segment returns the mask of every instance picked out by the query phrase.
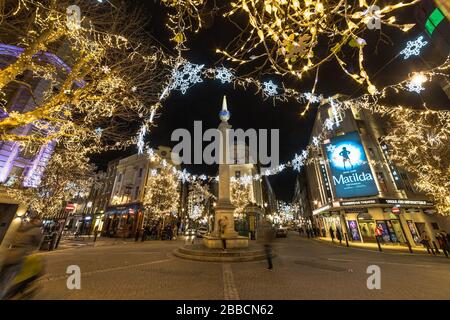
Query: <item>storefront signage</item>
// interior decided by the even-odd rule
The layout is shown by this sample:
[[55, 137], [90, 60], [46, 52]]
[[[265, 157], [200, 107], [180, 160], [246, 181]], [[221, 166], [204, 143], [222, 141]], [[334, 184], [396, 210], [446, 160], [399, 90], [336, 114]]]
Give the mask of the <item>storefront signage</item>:
[[327, 154], [331, 170], [333, 183], [335, 187], [337, 197], [342, 198], [346, 198], [366, 196], [377, 195], [378, 191], [362, 144], [358, 132], [352, 132], [345, 135], [336, 137], [332, 139], [330, 144], [326, 145]]
[[65, 210], [68, 211], [74, 211], [75, 209], [75, 205], [72, 203], [68, 203], [66, 206]]
[[346, 201], [341, 201], [340, 204], [342, 206], [349, 206], [366, 205], [377, 204], [378, 202], [378, 200], [376, 199], [372, 199], [368, 200], [364, 200]]
[[400, 208], [396, 207], [394, 207], [391, 209], [392, 213], [396, 214], [400, 214], [401, 211]]
[[320, 164], [320, 169], [323, 181], [325, 185], [326, 195], [329, 202], [332, 198], [331, 187], [329, 181], [328, 175], [326, 169], [325, 161], [324, 161], [321, 157], [319, 162]]
[[380, 199], [380, 202], [383, 203], [395, 205], [417, 205], [432, 206], [433, 204], [434, 203], [424, 200], [416, 200], [398, 199]]

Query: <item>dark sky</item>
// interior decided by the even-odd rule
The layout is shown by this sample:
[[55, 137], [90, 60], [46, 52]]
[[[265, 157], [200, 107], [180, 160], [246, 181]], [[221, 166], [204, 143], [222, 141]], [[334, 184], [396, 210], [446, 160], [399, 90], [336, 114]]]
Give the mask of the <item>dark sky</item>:
[[[273, 104], [271, 100], [263, 101], [260, 95], [255, 95], [253, 90], [233, 89], [232, 85], [224, 85], [217, 81], [206, 81], [191, 88], [184, 95], [176, 91], [164, 103], [163, 113], [157, 121], [158, 127], [154, 129], [149, 138], [152, 146], [165, 145], [174, 146], [170, 139], [173, 129], [186, 128], [192, 132], [194, 120], [202, 120], [205, 129], [219, 126], [218, 114], [221, 104], [223, 95], [227, 95], [229, 108], [232, 114], [230, 124], [235, 128], [247, 129], [252, 128], [275, 128], [280, 130], [280, 162], [286, 162], [307, 145], [315, 114], [314, 107], [304, 119], [299, 116], [303, 106], [290, 102]], [[375, 75], [371, 79], [377, 87], [398, 82], [406, 78], [409, 73], [416, 70], [427, 69], [426, 63], [433, 65], [439, 64], [435, 47], [427, 45], [421, 58], [411, 58], [406, 61], [401, 57], [392, 60], [405, 46], [407, 41], [415, 39], [422, 32], [421, 25], [406, 33], [382, 26], [382, 31], [390, 38], [388, 43], [379, 42], [379, 31], [368, 31], [363, 37], [368, 44], [365, 49], [366, 69], [370, 75]], [[188, 34], [190, 50], [184, 53], [184, 57], [194, 63], [203, 64], [207, 67], [214, 66], [220, 57], [215, 52], [215, 48], [224, 48], [227, 43], [236, 33], [235, 28], [224, 18], [219, 16], [209, 20], [209, 27], [198, 34]], [[339, 92], [356, 97], [365, 91], [342, 72], [335, 61], [330, 61], [320, 71], [319, 82], [317, 92], [329, 97]], [[159, 5], [159, 1], [129, 1], [131, 5], [140, 6], [149, 17], [147, 28], [152, 37], [171, 52], [170, 34], [165, 27], [167, 10]], [[422, 99], [439, 108], [449, 105], [448, 100], [439, 86], [433, 85], [426, 91], [425, 95], [418, 98], [416, 94], [406, 94], [399, 100], [397, 96], [388, 102], [397, 103], [402, 102], [406, 105], [418, 105]], [[269, 178], [279, 198], [288, 201], [292, 198], [294, 186], [295, 173], [291, 170], [287, 170], [283, 173]], [[311, 91], [312, 76], [299, 81], [291, 79], [283, 79], [285, 84], [302, 92]], [[215, 175], [217, 170], [217, 166], [187, 166], [188, 171], [193, 173]], [[403, 11], [398, 22], [415, 23], [414, 7]], [[272, 80], [279, 83], [281, 79], [269, 73], [260, 76], [260, 80]], [[98, 161], [99, 165], [105, 164], [105, 160], [111, 160], [117, 153], [102, 157], [102, 161]], [[357, 57], [354, 56], [354, 65], [349, 64], [348, 68], [357, 70]], [[136, 153], [135, 149], [123, 154]]]

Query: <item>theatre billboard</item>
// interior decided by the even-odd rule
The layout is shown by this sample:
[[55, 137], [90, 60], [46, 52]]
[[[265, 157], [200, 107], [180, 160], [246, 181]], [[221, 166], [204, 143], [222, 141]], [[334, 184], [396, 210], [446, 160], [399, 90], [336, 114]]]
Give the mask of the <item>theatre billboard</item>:
[[355, 131], [332, 139], [329, 144], [325, 145], [329, 164], [331, 171], [333, 184], [338, 198], [348, 198], [369, 196], [378, 195], [378, 190], [362, 144], [358, 132]]

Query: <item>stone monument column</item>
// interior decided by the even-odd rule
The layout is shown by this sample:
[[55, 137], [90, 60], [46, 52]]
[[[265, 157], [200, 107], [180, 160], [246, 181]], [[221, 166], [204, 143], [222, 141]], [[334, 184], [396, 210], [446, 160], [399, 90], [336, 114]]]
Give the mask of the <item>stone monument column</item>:
[[218, 199], [215, 211], [215, 215], [214, 236], [220, 237], [219, 230], [220, 230], [219, 223], [220, 220], [225, 220], [226, 225], [225, 232], [222, 236], [226, 238], [235, 238], [239, 234], [235, 231], [234, 224], [234, 207], [231, 202], [230, 197], [230, 172], [228, 158], [232, 158], [229, 154], [229, 152], [234, 152], [233, 144], [229, 142], [228, 131], [232, 127], [227, 123], [230, 118], [230, 113], [227, 108], [227, 100], [224, 96], [222, 108], [220, 115], [221, 122], [218, 128], [221, 135], [220, 144], [219, 183]]

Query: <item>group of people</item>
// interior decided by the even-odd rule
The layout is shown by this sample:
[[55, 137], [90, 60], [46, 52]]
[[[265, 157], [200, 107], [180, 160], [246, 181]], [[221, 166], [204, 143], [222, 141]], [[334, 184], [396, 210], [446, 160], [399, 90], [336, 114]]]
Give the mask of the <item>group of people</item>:
[[[141, 241], [150, 240], [169, 240], [176, 239], [178, 232], [178, 225], [175, 223], [168, 223], [164, 225], [159, 221], [146, 225], [143, 229], [142, 234]], [[136, 242], [139, 236], [139, 231], [136, 234]]]
[[309, 238], [320, 237], [321, 235], [321, 230], [318, 228], [314, 226], [315, 227], [308, 227], [308, 226], [304, 228], [302, 227], [298, 228], [299, 235], [301, 236], [305, 235]]
[[[450, 235], [445, 232], [443, 230], [436, 233], [435, 237], [438, 243], [440, 249], [442, 250], [446, 257], [448, 257], [450, 252]], [[428, 253], [429, 254], [436, 255], [436, 253], [439, 253], [438, 250], [433, 249], [433, 247], [431, 244], [431, 239], [425, 231], [423, 231], [421, 235], [420, 243], [425, 247]]]

